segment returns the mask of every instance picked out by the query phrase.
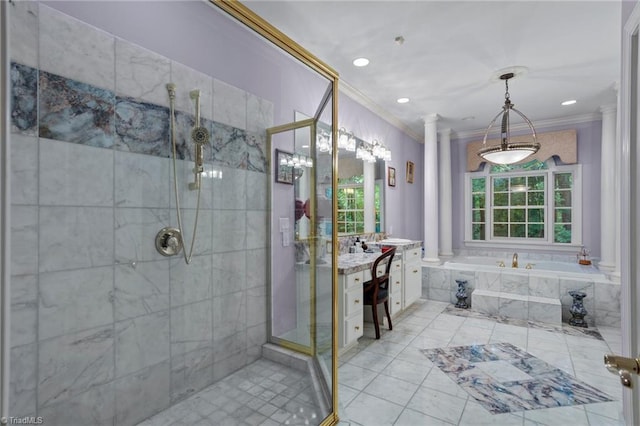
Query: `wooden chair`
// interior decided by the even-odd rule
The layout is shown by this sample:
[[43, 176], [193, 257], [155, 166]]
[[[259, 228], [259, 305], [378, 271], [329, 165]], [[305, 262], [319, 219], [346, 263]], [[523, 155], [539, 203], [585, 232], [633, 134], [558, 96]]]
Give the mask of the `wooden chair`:
[[[394, 247], [384, 253], [375, 260], [371, 269], [371, 274], [373, 278], [363, 284], [363, 289], [364, 305], [372, 305], [374, 323], [376, 335], [376, 339], [380, 339], [380, 333], [377, 310], [377, 305], [383, 302], [389, 325], [389, 330], [392, 330], [392, 325], [388, 303], [390, 287], [390, 273], [392, 261], [395, 254], [396, 248]], [[377, 272], [379, 264], [386, 262], [385, 272], [378, 276]]]

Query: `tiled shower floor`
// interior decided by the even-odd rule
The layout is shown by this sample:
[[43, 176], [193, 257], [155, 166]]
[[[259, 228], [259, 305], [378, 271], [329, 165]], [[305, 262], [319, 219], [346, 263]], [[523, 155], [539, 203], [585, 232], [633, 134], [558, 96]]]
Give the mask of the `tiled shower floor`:
[[261, 359], [240, 370], [168, 409], [142, 422], [137, 426], [229, 426], [262, 425], [266, 426], [318, 424], [321, 420], [314, 398], [314, 389], [309, 375], [300, 371], [266, 359]]
[[618, 378], [607, 371], [603, 364], [603, 354], [620, 352], [620, 330], [611, 328], [577, 330], [572, 327], [561, 328], [476, 315], [468, 311], [452, 310], [448, 303], [420, 300], [394, 321], [394, 330], [381, 327], [381, 340], [375, 340], [372, 327], [365, 323], [365, 334], [356, 347], [341, 355], [339, 370], [340, 426], [520, 425], [577, 426], [624, 425], [621, 415], [621, 386]]

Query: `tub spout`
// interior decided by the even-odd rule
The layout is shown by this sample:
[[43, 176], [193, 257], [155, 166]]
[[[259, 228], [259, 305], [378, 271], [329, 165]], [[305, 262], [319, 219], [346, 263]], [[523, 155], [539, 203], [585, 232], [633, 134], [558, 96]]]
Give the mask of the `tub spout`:
[[512, 263], [512, 268], [518, 268], [518, 254], [516, 253], [513, 254]]

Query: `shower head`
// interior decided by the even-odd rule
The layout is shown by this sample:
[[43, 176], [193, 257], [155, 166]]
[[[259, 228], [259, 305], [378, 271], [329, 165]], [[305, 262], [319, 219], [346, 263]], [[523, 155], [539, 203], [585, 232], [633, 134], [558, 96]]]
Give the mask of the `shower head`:
[[209, 131], [204, 127], [195, 127], [192, 129], [191, 136], [193, 141], [196, 145], [203, 146], [209, 143], [210, 137]]

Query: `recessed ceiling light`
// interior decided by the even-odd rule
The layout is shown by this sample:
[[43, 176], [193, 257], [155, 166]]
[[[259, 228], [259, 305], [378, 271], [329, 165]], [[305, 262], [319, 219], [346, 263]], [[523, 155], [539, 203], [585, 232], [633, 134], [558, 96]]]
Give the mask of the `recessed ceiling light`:
[[560, 104], [564, 106], [571, 105], [572, 105], [576, 103], [578, 101], [574, 100], [568, 100], [563, 102]]
[[363, 67], [368, 65], [369, 64], [369, 60], [367, 58], [361, 57], [362, 58], [358, 58], [353, 61], [353, 64], [358, 67]]
[[404, 98], [399, 98], [397, 99], [397, 103], [404, 104], [404, 103], [408, 103], [410, 100], [409, 98], [403, 97]]

